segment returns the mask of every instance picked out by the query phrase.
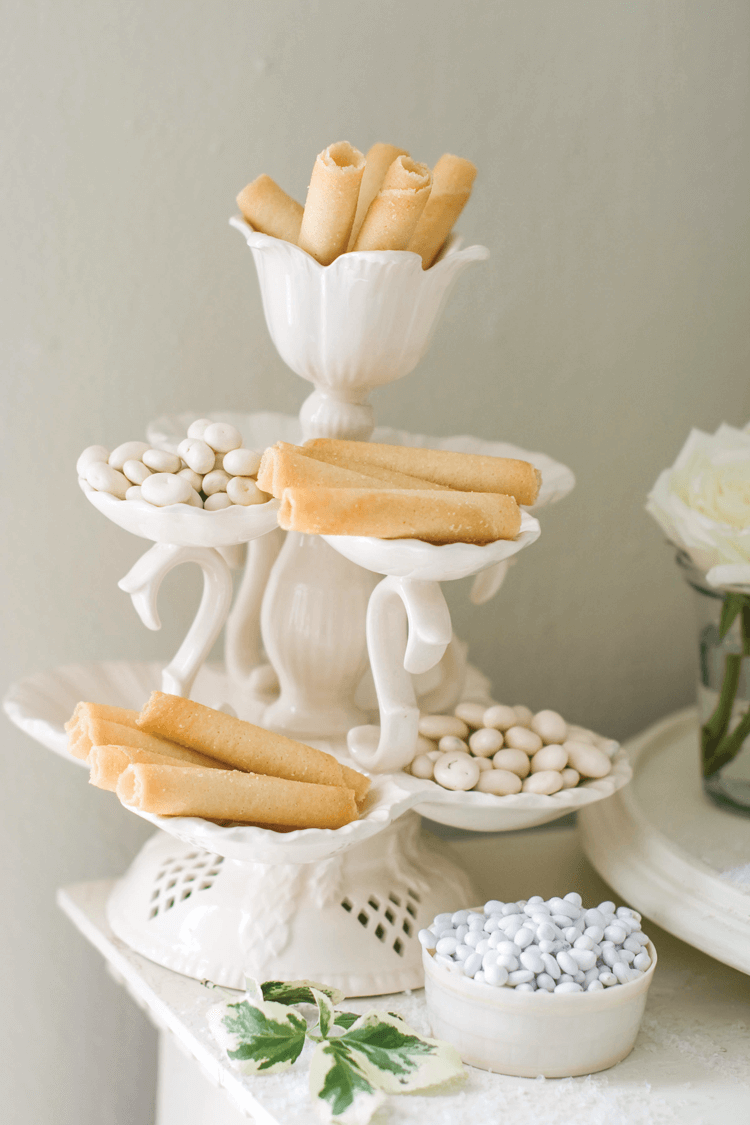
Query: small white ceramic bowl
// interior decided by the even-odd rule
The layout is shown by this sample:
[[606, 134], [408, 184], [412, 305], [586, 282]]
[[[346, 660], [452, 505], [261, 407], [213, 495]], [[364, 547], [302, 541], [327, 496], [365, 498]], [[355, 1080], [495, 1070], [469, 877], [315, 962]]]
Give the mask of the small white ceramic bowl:
[[551, 1078], [586, 1075], [612, 1067], [630, 1054], [636, 1039], [657, 960], [655, 948], [649, 942], [647, 949], [652, 961], [651, 967], [635, 981], [593, 992], [569, 993], [524, 992], [475, 982], [458, 971], [436, 964], [431, 951], [423, 948], [426, 1000], [432, 1036], [452, 1043], [465, 1063], [496, 1073], [529, 1078], [540, 1076]]

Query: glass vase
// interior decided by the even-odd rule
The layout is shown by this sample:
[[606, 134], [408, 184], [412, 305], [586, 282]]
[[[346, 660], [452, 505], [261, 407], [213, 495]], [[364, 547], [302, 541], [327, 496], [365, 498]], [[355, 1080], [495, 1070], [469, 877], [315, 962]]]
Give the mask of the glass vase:
[[708, 585], [705, 574], [695, 568], [686, 554], [678, 552], [677, 561], [686, 580], [694, 592], [699, 650], [698, 702], [700, 727], [701, 767], [704, 790], [711, 800], [725, 809], [750, 816], [750, 594], [720, 590]]

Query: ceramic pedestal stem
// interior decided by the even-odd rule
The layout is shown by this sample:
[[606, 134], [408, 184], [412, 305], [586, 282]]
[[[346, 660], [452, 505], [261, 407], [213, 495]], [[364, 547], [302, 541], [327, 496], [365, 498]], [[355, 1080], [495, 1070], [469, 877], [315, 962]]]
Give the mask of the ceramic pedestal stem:
[[341, 734], [366, 721], [367, 716], [354, 705], [354, 695], [367, 667], [365, 624], [368, 600], [378, 577], [343, 558], [319, 537], [289, 532], [271, 572], [262, 606], [261, 623], [264, 648], [279, 678], [280, 696], [265, 712], [263, 725], [309, 738]]

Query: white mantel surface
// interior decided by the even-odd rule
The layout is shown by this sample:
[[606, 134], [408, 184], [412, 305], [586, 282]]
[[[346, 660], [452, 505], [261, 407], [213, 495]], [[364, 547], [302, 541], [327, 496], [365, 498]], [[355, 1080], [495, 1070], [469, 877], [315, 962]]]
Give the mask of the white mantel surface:
[[[614, 1069], [586, 1078], [555, 1080], [511, 1078], [468, 1068], [468, 1080], [460, 1092], [447, 1096], [390, 1098], [384, 1118], [394, 1125], [492, 1125], [509, 1120], [516, 1125], [719, 1125], [750, 1121], [750, 978], [712, 959], [644, 921], [659, 953], [659, 964], [634, 1052]], [[111, 881], [72, 885], [59, 892], [59, 904], [80, 931], [104, 955], [110, 969], [162, 1032], [157, 1125], [237, 1125], [247, 1117], [263, 1125], [312, 1125], [317, 1119], [307, 1097], [306, 1052], [287, 1074], [247, 1079], [232, 1069], [209, 1034], [204, 1015], [221, 993], [160, 967], [128, 949], [111, 934], [104, 914]], [[507, 899], [578, 890], [588, 903], [616, 897], [594, 872], [581, 854], [574, 829], [568, 827], [456, 840], [451, 844], [489, 898], [500, 881]], [[399, 1011], [417, 1030], [428, 1031], [422, 991], [416, 993], [345, 1002], [355, 1011], [375, 1006]]]

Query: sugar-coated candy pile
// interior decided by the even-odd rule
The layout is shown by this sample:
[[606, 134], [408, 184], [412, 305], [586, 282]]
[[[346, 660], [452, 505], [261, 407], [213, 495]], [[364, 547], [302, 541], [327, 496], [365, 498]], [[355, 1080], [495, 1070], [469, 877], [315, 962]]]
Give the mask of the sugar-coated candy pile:
[[433, 780], [445, 788], [453, 790], [476, 790], [501, 796], [524, 792], [552, 795], [562, 789], [576, 787], [581, 781], [606, 777], [612, 770], [612, 761], [619, 744], [578, 726], [569, 724], [554, 710], [542, 710], [535, 714], [527, 707], [496, 704], [486, 708], [483, 704], [466, 702], [458, 705], [453, 715], [423, 715], [420, 719], [416, 754], [408, 769], [415, 777]]
[[270, 497], [258, 488], [256, 480], [261, 454], [243, 447], [241, 433], [231, 424], [198, 419], [189, 426], [186, 439], [178, 445], [178, 454], [150, 447], [147, 442], [133, 441], [123, 443], [111, 452], [102, 446], [92, 446], [83, 451], [77, 462], [78, 475], [97, 491], [104, 491], [122, 500], [141, 500], [158, 507], [181, 503], [213, 511], [236, 505], [244, 506], [265, 503]]
[[540, 896], [508, 904], [493, 899], [484, 905], [483, 912], [467, 909], [437, 915], [430, 927], [417, 934], [422, 945], [434, 951], [434, 962], [487, 985], [513, 987], [518, 991], [574, 992], [597, 991], [636, 979], [652, 966], [647, 948], [648, 938], [641, 930], [641, 916], [635, 910], [606, 901], [591, 909], [583, 908], [581, 896], [574, 892], [544, 901]]

